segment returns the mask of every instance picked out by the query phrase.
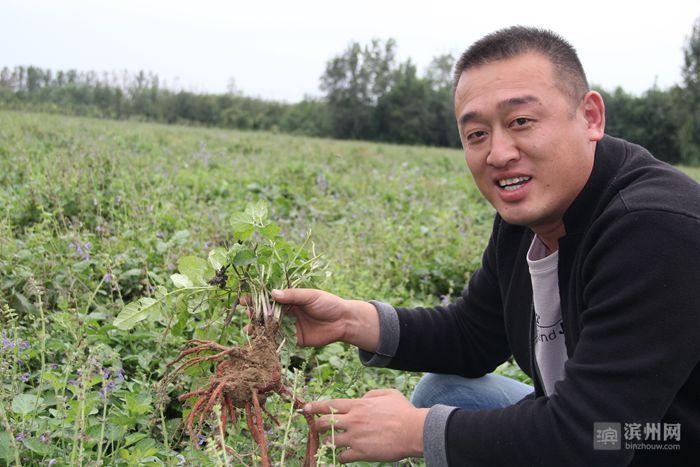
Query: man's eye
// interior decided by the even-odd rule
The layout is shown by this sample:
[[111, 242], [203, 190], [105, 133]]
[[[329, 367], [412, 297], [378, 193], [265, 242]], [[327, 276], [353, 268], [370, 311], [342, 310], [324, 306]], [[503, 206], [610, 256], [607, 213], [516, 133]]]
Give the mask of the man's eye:
[[512, 126], [519, 127], [525, 126], [531, 122], [531, 120], [527, 118], [523, 117], [519, 117], [514, 120], [513, 121]]
[[467, 140], [471, 142], [477, 142], [481, 139], [486, 135], [485, 131], [478, 130], [470, 133], [467, 136]]

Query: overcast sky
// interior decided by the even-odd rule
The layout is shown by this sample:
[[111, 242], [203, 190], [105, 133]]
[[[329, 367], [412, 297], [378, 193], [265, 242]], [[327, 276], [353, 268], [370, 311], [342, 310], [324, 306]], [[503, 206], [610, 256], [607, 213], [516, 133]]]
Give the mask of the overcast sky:
[[682, 48], [700, 11], [698, 0], [669, 0], [658, 2], [602, 0], [558, 1], [517, 1], [507, 0], [469, 1], [428, 0], [423, 2], [368, 0], [225, 1], [95, 0], [1, 0], [0, 5], [0, 66], [31, 65], [54, 69], [154, 71], [171, 86], [195, 91], [224, 92], [231, 77], [243, 94], [296, 102], [306, 95], [320, 95], [318, 84], [326, 62], [353, 41], [366, 43], [372, 38], [396, 38], [400, 60], [411, 57], [421, 70], [438, 54], [449, 53], [456, 55], [482, 35], [504, 26], [519, 24], [547, 27], [561, 34], [576, 46], [591, 83], [611, 89], [619, 85], [632, 93], [642, 93], [656, 82], [662, 89], [679, 82], [682, 63]]

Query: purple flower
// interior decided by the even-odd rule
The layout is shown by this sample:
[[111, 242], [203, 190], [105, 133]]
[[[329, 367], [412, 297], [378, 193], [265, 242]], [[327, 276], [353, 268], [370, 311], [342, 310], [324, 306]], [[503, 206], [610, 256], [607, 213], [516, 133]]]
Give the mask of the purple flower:
[[53, 458], [48, 461], [48, 467], [50, 467], [56, 464], [57, 462], [57, 460]]
[[124, 381], [125, 379], [123, 372], [123, 368], [121, 368], [117, 370], [117, 376], [119, 380], [120, 381]]
[[25, 373], [21, 375], [20, 376], [20, 380], [24, 382], [26, 382], [28, 381], [30, 377], [29, 373]]
[[78, 387], [79, 384], [77, 380], [73, 379], [69, 379], [71, 380], [68, 380], [68, 384], [72, 386]]
[[102, 376], [105, 380], [109, 378], [110, 374], [110, 373], [109, 369], [104, 369], [102, 373]]
[[107, 272], [104, 276], [104, 282], [109, 283], [112, 281], [112, 276], [110, 272]]
[[206, 442], [206, 437], [201, 434], [197, 434], [198, 441], [198, 445], [201, 446]]
[[180, 466], [185, 465], [185, 459], [184, 455], [180, 454], [176, 454], [178, 455], [176, 456], [179, 460], [177, 464], [177, 466]]
[[20, 342], [19, 346], [20, 350], [26, 350], [29, 346], [29, 342], [28, 340], [24, 340]]
[[50, 439], [47, 433], [43, 433], [39, 438], [42, 443], [44, 444], [48, 444], [50, 440]]
[[115, 201], [117, 204], [121, 203], [122, 199], [120, 195], [116, 195], [115, 197]]
[[98, 391], [99, 396], [104, 399], [107, 395], [109, 392], [113, 391], [117, 384], [114, 380], [109, 380], [103, 388]]
[[16, 440], [21, 442], [25, 440], [26, 438], [24, 433], [18, 433], [15, 438]]
[[52, 371], [53, 370], [57, 370], [58, 368], [58, 364], [56, 363], [55, 363], [51, 364]]
[[15, 344], [15, 342], [7, 338], [6, 332], [4, 329], [2, 332], [3, 341], [3, 345], [2, 350], [6, 350], [14, 348]]

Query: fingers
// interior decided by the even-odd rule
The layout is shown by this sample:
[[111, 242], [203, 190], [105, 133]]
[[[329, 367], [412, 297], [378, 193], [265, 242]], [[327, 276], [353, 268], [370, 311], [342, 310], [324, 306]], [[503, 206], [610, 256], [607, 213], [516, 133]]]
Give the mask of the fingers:
[[333, 436], [327, 436], [324, 444], [333, 446], [336, 448], [340, 448], [349, 447], [351, 442], [350, 436], [346, 433], [342, 432], [335, 432]]
[[338, 455], [338, 459], [341, 463], [345, 464], [346, 463], [355, 462], [360, 460], [364, 460], [362, 456], [356, 451], [351, 448], [347, 448]]
[[295, 289], [273, 290], [272, 293], [272, 298], [279, 303], [298, 305], [302, 306], [309, 305], [316, 301], [320, 295], [320, 291], [315, 289]]
[[348, 412], [358, 401], [354, 399], [336, 399], [332, 400], [317, 401], [309, 403], [304, 406], [304, 412], [311, 414], [343, 414]]
[[347, 429], [346, 419], [343, 415], [335, 414], [325, 415], [318, 418], [315, 423], [316, 428], [319, 433], [323, 433], [331, 430], [331, 426], [335, 430], [343, 430]]
[[250, 306], [252, 305], [252, 301], [251, 296], [247, 295], [239, 298], [239, 304], [246, 307], [246, 312], [249, 319], [253, 318], [252, 317], [252, 312]]
[[297, 345], [301, 346], [305, 346], [306, 342], [304, 336], [303, 328], [299, 320], [297, 318], [295, 321], [295, 332], [297, 341]]
[[393, 394], [397, 392], [401, 393], [395, 389], [374, 389], [376, 390], [371, 390], [364, 394], [362, 398], [368, 398], [379, 397], [388, 395]]

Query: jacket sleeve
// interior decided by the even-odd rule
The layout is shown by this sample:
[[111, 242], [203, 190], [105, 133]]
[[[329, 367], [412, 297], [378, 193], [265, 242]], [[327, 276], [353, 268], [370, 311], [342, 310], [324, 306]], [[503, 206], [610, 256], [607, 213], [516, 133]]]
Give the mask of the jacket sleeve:
[[496, 267], [496, 244], [500, 219], [497, 215], [490, 240], [483, 256], [482, 267], [475, 272], [461, 296], [456, 302], [446, 307], [406, 309], [397, 307], [400, 336], [397, 349], [387, 367], [404, 370], [456, 374], [468, 377], [480, 377], [492, 371], [507, 359], [511, 353], [506, 336], [504, 319]]
[[582, 330], [575, 352], [566, 363], [564, 379], [556, 383], [556, 393], [550, 397], [539, 397], [502, 409], [478, 411], [453, 410], [445, 427], [445, 444], [450, 465], [512, 465], [514, 458], [522, 465], [591, 465], [624, 466], [633, 459], [634, 450], [593, 450], [594, 422], [644, 423], [659, 422], [700, 359], [700, 289], [698, 282], [700, 275], [700, 221], [684, 215], [654, 211], [626, 213], [606, 231], [585, 258], [582, 271], [584, 308], [581, 317]]

